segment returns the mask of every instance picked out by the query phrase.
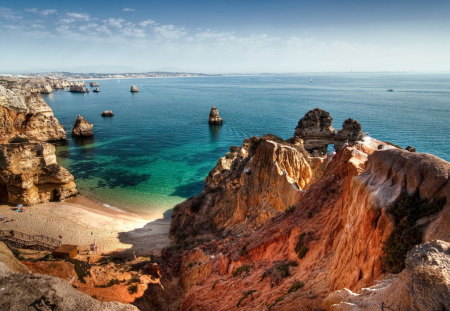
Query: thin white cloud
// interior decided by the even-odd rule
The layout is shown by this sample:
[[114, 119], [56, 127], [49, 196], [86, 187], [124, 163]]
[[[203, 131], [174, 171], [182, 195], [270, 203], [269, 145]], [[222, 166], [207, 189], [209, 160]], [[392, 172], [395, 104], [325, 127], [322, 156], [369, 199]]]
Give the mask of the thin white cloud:
[[9, 8], [4, 7], [0, 7], [0, 18], [3, 18], [9, 20], [18, 20], [22, 19], [22, 16], [21, 16], [16, 12], [12, 10]]
[[53, 9], [48, 9], [40, 10], [36, 8], [28, 8], [30, 9], [25, 9], [25, 11], [31, 13], [43, 16], [46, 16], [54, 14], [58, 12], [57, 10]]
[[165, 39], [174, 40], [179, 39], [187, 34], [187, 33], [184, 28], [181, 28], [174, 25], [160, 25], [155, 27], [154, 26], [154, 31], [158, 36], [163, 38]]
[[73, 12], [70, 12], [65, 14], [70, 18], [80, 20], [89, 21], [90, 17], [90, 15], [89, 14]]
[[156, 22], [154, 20], [148, 19], [143, 21], [137, 24], [142, 27], [147, 27], [147, 26], [156, 24]]
[[133, 8], [123, 8], [123, 12], [133, 12], [136, 10]]

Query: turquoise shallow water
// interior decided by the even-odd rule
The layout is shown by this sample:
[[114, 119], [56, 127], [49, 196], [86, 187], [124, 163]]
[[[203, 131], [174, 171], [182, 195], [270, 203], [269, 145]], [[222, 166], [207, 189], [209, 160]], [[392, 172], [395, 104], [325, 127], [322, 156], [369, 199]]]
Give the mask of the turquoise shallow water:
[[[68, 145], [58, 147], [59, 161], [74, 174], [79, 188], [83, 193], [110, 205], [136, 212], [158, 214], [202, 190], [204, 179], [219, 157], [223, 156], [231, 145], [240, 145], [243, 139], [250, 136], [271, 133], [287, 138], [291, 137], [298, 121], [308, 110], [319, 107], [330, 112], [334, 119], [334, 127], [339, 128], [345, 118], [351, 117], [361, 121], [364, 131], [369, 132], [371, 136], [403, 146], [412, 145], [420, 152], [429, 152], [450, 161], [450, 75], [412, 74], [317, 74], [307, 75], [222, 76], [191, 78], [116, 80], [101, 80], [101, 93], [76, 94], [61, 90], [45, 97], [60, 121], [69, 133], [78, 113], [94, 124], [95, 137], [90, 140], [78, 141], [70, 139]], [[226, 123], [221, 127], [210, 128], [207, 123], [208, 112], [213, 105], [217, 106]], [[101, 118], [100, 113], [110, 108], [116, 115], [112, 118]], [[135, 84], [140, 88], [140, 93], [129, 93], [130, 84]], [[394, 93], [385, 91], [394, 88]]]

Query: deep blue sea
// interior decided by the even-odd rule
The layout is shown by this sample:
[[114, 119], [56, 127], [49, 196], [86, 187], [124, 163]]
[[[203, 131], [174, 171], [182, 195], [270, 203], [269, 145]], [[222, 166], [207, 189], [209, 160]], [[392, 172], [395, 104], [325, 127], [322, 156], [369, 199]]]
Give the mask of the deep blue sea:
[[[68, 145], [58, 147], [59, 162], [75, 175], [78, 186], [82, 193], [110, 205], [135, 212], [157, 216], [187, 198], [200, 192], [203, 186], [203, 180], [219, 158], [225, 154], [231, 145], [240, 145], [245, 137], [270, 133], [286, 138], [292, 136], [298, 121], [308, 110], [319, 107], [330, 112], [334, 119], [334, 128], [339, 129], [344, 119], [349, 117], [359, 120], [370, 136], [405, 147], [409, 145], [414, 146], [418, 152], [428, 152], [450, 161], [450, 74], [338, 74], [218, 76], [158, 79], [132, 79], [100, 80], [100, 93], [77, 94], [58, 90], [45, 98], [69, 134], [77, 116], [81, 115], [94, 124], [95, 138], [82, 141], [69, 140]], [[210, 127], [207, 122], [209, 111], [212, 105], [216, 105], [225, 121], [222, 127]], [[112, 109], [116, 116], [110, 118], [101, 118], [101, 111]], [[140, 93], [129, 93], [131, 84], [139, 86]]]

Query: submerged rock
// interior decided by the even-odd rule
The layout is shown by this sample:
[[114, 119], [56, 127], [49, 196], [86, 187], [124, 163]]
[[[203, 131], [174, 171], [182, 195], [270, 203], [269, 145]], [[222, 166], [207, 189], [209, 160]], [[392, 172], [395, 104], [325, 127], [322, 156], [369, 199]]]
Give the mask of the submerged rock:
[[46, 143], [40, 143], [24, 142], [20, 143], [0, 144], [0, 201], [15, 204], [20, 204], [31, 205], [51, 201], [60, 201], [77, 194], [76, 186], [74, 182], [74, 177], [64, 168], [58, 165], [56, 161], [55, 148], [53, 145]]
[[114, 113], [110, 110], [105, 110], [107, 111], [103, 111], [101, 115], [103, 117], [110, 117], [114, 116]]
[[76, 120], [74, 126], [72, 130], [72, 136], [79, 137], [88, 137], [93, 136], [93, 129], [94, 125], [86, 120], [83, 116], [79, 115]]
[[130, 92], [139, 92], [139, 90], [137, 86], [136, 85], [132, 85], [130, 88]]
[[219, 110], [214, 106], [213, 106], [210, 111], [208, 124], [209, 123], [211, 125], [222, 125], [223, 121], [219, 114]]

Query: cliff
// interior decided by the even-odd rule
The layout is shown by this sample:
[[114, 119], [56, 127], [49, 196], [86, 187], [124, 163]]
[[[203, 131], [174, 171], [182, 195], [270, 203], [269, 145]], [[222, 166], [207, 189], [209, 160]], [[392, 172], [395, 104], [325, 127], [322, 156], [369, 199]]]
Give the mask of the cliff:
[[2, 293], [0, 296], [0, 310], [21, 310], [91, 310], [118, 311], [138, 311], [135, 306], [112, 302], [101, 302], [89, 296], [78, 291], [61, 279], [52, 276], [30, 273], [27, 268], [18, 261], [4, 244], [0, 242], [0, 286]]
[[[353, 120], [346, 120], [341, 131], [333, 132], [331, 122], [323, 122], [322, 130], [319, 117], [319, 126], [312, 129], [303, 128], [305, 133], [286, 141], [269, 137], [247, 139], [241, 148], [233, 147], [208, 175], [205, 191], [175, 207], [170, 232], [177, 242], [176, 246], [163, 252], [165, 266], [163, 276], [164, 293], [154, 288], [140, 303], [146, 308], [164, 310], [313, 310], [322, 308], [322, 302], [331, 292], [345, 288], [354, 292], [373, 285], [381, 278], [392, 273], [396, 274], [408, 267], [407, 253], [416, 245], [433, 240], [450, 241], [450, 199], [450, 163], [431, 155], [410, 152], [359, 134], [361, 126]], [[337, 152], [317, 156], [316, 152], [309, 154], [303, 148], [309, 138], [318, 138], [317, 127], [321, 133], [329, 131], [348, 138], [344, 144], [340, 138], [337, 144]], [[447, 271], [446, 260], [433, 269]], [[329, 139], [320, 142], [329, 144], [337, 141]], [[369, 310], [379, 309], [378, 305]]]
[[53, 145], [46, 143], [37, 143], [27, 142], [25, 143], [20, 143], [0, 144], [0, 201], [15, 204], [22, 204], [31, 205], [43, 202], [54, 201], [60, 201], [77, 193], [74, 177], [64, 168], [58, 165], [56, 161], [55, 148]]
[[[30, 205], [50, 201], [60, 201], [77, 193], [73, 176], [65, 169], [56, 164], [55, 147], [45, 142], [66, 141], [66, 133], [54, 115], [52, 110], [38, 94], [25, 89], [8, 89], [0, 85], [0, 202], [5, 203]], [[22, 87], [27, 86], [26, 82]]]
[[60, 141], [66, 139], [66, 134], [63, 128], [55, 117], [52, 110], [40, 96], [39, 94], [30, 92], [22, 89], [8, 89], [0, 85], [0, 143], [4, 143], [8, 142], [14, 137], [18, 135], [25, 135], [31, 140], [51, 142], [52, 141]]

